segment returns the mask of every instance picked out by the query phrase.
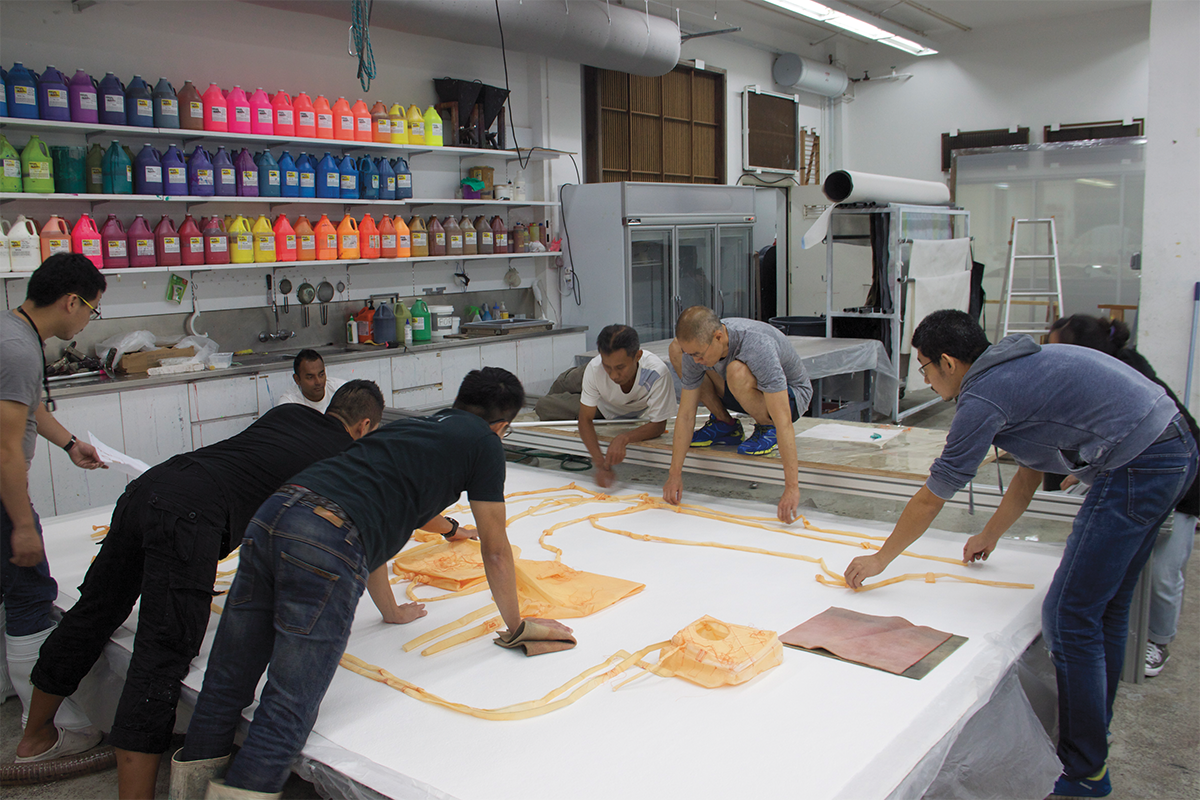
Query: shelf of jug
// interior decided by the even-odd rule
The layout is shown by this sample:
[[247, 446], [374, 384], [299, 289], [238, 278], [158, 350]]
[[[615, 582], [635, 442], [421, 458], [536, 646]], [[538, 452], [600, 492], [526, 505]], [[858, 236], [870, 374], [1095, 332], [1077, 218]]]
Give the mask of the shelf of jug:
[[[560, 256], [558, 251], [452, 256], [429, 256], [397, 258], [306, 260], [217, 264], [141, 267], [101, 268], [104, 275], [142, 274], [160, 272], [195, 272], [292, 268], [309, 265], [330, 266], [349, 266], [375, 264], [401, 264], [427, 262], [447, 262], [550, 258]], [[19, 272], [0, 272], [0, 280], [28, 279], [34, 273], [23, 271]]]
[[131, 138], [136, 142], [139, 137], [157, 140], [175, 140], [186, 146], [201, 141], [211, 141], [215, 144], [226, 142], [249, 144], [263, 144], [273, 147], [298, 145], [320, 149], [349, 151], [360, 150], [378, 150], [401, 153], [410, 156], [443, 155], [458, 157], [481, 157], [504, 158], [505, 162], [554, 159], [575, 153], [538, 147], [504, 150], [443, 146], [409, 145], [352, 140], [237, 133], [175, 128], [105, 125], [90, 123], [0, 117], [0, 130], [11, 128], [36, 131], [83, 133], [86, 141], [99, 135]]
[[70, 201], [97, 204], [112, 202], [155, 202], [184, 203], [190, 206], [210, 204], [254, 204], [271, 206], [294, 205], [321, 205], [364, 206], [383, 205], [485, 207], [506, 207], [513, 208], [536, 207], [555, 207], [560, 205], [555, 201], [408, 198], [401, 200], [373, 200], [342, 198], [294, 198], [274, 197], [163, 195], [143, 195], [135, 194], [0, 192], [0, 203], [25, 200], [40, 201]]

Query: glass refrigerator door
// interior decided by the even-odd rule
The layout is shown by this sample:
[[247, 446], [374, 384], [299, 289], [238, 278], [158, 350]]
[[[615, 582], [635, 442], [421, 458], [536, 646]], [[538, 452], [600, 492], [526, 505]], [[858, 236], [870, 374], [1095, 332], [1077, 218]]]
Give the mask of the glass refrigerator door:
[[712, 226], [702, 227], [677, 227], [679, 312], [697, 305], [719, 310], [715, 304], [715, 264], [714, 253], [715, 231]]
[[751, 228], [739, 226], [720, 226], [719, 231], [720, 266], [719, 271], [719, 293], [715, 308], [720, 317], [751, 317], [752, 308], [751, 297], [752, 288], [751, 265]]
[[673, 229], [630, 228], [628, 232], [629, 242], [629, 324], [636, 329], [644, 342], [672, 338], [676, 314], [672, 281], [673, 269]]

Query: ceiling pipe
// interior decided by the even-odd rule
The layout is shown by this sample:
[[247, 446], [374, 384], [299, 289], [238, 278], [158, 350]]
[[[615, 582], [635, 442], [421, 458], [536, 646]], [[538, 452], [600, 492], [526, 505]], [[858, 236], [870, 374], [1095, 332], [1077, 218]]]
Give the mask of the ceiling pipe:
[[[644, 76], [662, 76], [675, 68], [680, 60], [681, 35], [677, 23], [645, 12], [594, 0], [500, 0], [499, 5], [505, 46], [511, 50]], [[375, 0], [370, 23], [373, 28], [388, 28], [412, 34], [498, 48], [501, 44], [495, 0]], [[318, 0], [300, 3], [275, 0], [246, 0], [259, 5], [329, 17], [349, 24], [349, 3]]]

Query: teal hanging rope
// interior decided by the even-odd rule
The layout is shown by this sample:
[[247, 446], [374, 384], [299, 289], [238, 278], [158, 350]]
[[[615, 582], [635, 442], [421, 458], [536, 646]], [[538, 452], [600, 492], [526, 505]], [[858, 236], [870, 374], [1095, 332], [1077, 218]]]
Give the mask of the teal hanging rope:
[[376, 77], [376, 67], [371, 46], [369, 30], [370, 19], [373, 6], [373, 0], [352, 0], [352, 34], [355, 50], [359, 63], [357, 75], [365, 93], [369, 91], [371, 81]]

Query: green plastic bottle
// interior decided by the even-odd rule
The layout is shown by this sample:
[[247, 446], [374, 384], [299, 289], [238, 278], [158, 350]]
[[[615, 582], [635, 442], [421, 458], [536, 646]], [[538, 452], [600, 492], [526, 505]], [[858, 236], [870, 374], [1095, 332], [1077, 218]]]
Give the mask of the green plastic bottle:
[[417, 299], [411, 308], [413, 339], [415, 343], [430, 342], [432, 333], [430, 312], [426, 303], [423, 299]]
[[443, 122], [440, 116], [431, 104], [426, 111], [423, 117], [424, 129], [424, 144], [428, 146], [443, 146]]
[[21, 155], [21, 167], [23, 191], [29, 193], [54, 193], [53, 163], [47, 146], [37, 136], [33, 134]]
[[104, 173], [103, 168], [105, 152], [101, 145], [93, 143], [87, 154], [85, 168], [85, 188], [87, 193], [104, 193]]
[[20, 157], [16, 150], [1, 133], [0, 135], [0, 158], [2, 162], [3, 170], [0, 176], [0, 191], [16, 193], [22, 191], [22, 167]]

